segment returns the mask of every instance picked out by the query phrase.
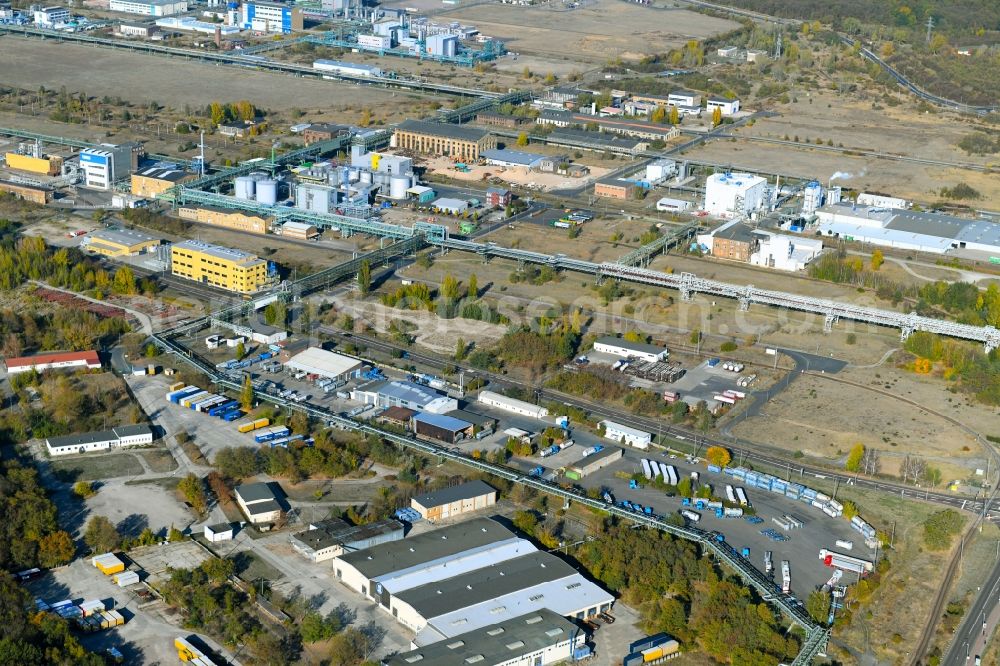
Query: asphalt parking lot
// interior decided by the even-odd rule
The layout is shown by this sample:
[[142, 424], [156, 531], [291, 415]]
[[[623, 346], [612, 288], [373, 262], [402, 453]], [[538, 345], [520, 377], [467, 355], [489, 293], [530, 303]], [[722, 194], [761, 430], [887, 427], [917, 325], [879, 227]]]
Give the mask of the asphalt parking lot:
[[702, 400], [711, 404], [714, 396], [726, 390], [739, 390], [745, 392], [749, 395], [753, 392], [746, 388], [737, 387], [736, 380], [742, 375], [753, 374], [745, 369], [742, 373], [736, 373], [723, 369], [721, 363], [714, 367], [709, 367], [706, 361], [687, 370], [684, 376], [671, 384], [667, 385], [669, 389], [680, 393], [683, 400], [690, 405]]
[[[717, 519], [710, 511], [696, 511], [702, 516], [698, 526], [702, 529], [719, 531], [738, 550], [749, 546], [753, 565], [764, 572], [764, 551], [771, 551], [776, 583], [780, 583], [780, 564], [783, 559], [790, 561], [792, 594], [802, 598], [829, 580], [834, 570], [823, 565], [818, 556], [820, 549], [825, 548], [871, 560], [874, 554], [843, 518], [831, 518], [812, 506], [763, 490], [744, 488], [749, 500], [764, 523], [752, 524], [743, 519]], [[723, 495], [726, 483], [736, 486], [744, 485], [723, 475], [706, 472], [704, 464], [690, 464], [682, 456], [671, 460], [668, 454], [652, 449], [647, 453], [628, 449], [621, 460], [584, 478], [582, 484], [587, 487], [605, 487], [611, 490], [617, 501], [627, 500], [651, 507], [655, 513], [662, 515], [676, 513], [681, 507], [680, 497], [670, 497], [648, 486], [638, 490], [629, 490], [628, 481], [615, 477], [615, 472], [641, 473], [641, 458], [646, 457], [675, 466], [680, 476], [689, 476], [693, 470], [699, 473], [701, 483], [711, 484], [716, 495]], [[772, 518], [791, 513], [804, 524], [801, 528], [786, 531], [772, 522]], [[774, 529], [790, 538], [784, 542], [775, 542], [760, 534], [762, 529]], [[849, 552], [835, 546], [837, 539], [852, 541], [855, 547]], [[845, 578], [852, 575], [845, 571]]]

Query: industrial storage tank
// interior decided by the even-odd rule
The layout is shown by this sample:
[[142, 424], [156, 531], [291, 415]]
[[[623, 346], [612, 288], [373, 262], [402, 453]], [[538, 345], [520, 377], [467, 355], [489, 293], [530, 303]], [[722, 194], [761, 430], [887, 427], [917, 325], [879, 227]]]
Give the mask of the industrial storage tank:
[[277, 181], [270, 179], [261, 180], [256, 183], [256, 198], [258, 202], [267, 205], [273, 205], [277, 203]]
[[412, 183], [408, 176], [393, 176], [390, 181], [390, 188], [389, 195], [391, 199], [398, 200], [405, 199], [407, 195], [406, 193]]
[[234, 182], [235, 196], [237, 199], [248, 200], [253, 200], [255, 193], [255, 185], [256, 181], [252, 177], [246, 176], [236, 177]]

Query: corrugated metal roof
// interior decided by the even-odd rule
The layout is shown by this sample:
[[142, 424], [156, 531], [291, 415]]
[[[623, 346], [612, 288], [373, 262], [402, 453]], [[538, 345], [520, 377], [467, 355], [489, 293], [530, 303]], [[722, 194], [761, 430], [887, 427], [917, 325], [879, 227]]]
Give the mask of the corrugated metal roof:
[[644, 353], [661, 354], [669, 350], [665, 347], [649, 344], [637, 342], [633, 342], [614, 336], [602, 336], [595, 343], [611, 346], [617, 346], [632, 351]]
[[361, 361], [355, 358], [332, 352], [327, 351], [317, 347], [311, 347], [294, 356], [286, 363], [287, 367], [315, 374], [331, 377], [337, 377], [357, 369], [362, 365]]
[[471, 427], [472, 424], [463, 420], [443, 414], [435, 414], [423, 412], [413, 417], [415, 421], [424, 423], [453, 432], [461, 431]]
[[489, 493], [497, 493], [496, 489], [481, 480], [476, 480], [412, 497], [413, 501], [426, 508], [430, 508], [440, 506], [461, 500], [474, 498]]
[[487, 518], [479, 518], [417, 535], [400, 541], [341, 555], [339, 559], [352, 566], [368, 579], [373, 579], [386, 574], [401, 572], [486, 546], [516, 538], [513, 532], [499, 523]]
[[[502, 663], [539, 652], [550, 646], [565, 642], [582, 631], [569, 620], [548, 609], [541, 609], [502, 622], [493, 624], [460, 634], [447, 641], [442, 641], [388, 658], [383, 661], [384, 666], [413, 666], [417, 663], [428, 666], [467, 666], [471, 663], [490, 665]], [[483, 660], [467, 661], [481, 655]]]
[[522, 590], [575, 575], [576, 571], [568, 564], [556, 556], [542, 550], [527, 555], [407, 590], [396, 595], [399, 600], [409, 605], [424, 618], [433, 618]]

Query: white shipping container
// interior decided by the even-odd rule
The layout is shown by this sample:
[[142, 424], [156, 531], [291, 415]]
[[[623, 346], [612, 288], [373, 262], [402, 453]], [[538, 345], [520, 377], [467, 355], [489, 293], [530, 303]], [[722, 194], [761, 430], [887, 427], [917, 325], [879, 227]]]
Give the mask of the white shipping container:
[[853, 550], [853, 542], [848, 540], [838, 540], [834, 543], [838, 546], [846, 550]]

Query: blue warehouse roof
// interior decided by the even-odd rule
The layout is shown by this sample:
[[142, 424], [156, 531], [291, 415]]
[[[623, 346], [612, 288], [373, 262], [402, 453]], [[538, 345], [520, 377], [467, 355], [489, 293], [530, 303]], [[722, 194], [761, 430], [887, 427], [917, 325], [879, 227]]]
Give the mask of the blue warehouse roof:
[[545, 155], [506, 149], [490, 149], [481, 152], [481, 156], [486, 159], [491, 160], [524, 166], [531, 166], [539, 162], [545, 158]]
[[442, 414], [420, 413], [414, 417], [414, 420], [438, 427], [451, 432], [458, 432], [466, 429], [472, 426], [472, 424], [456, 418]]

